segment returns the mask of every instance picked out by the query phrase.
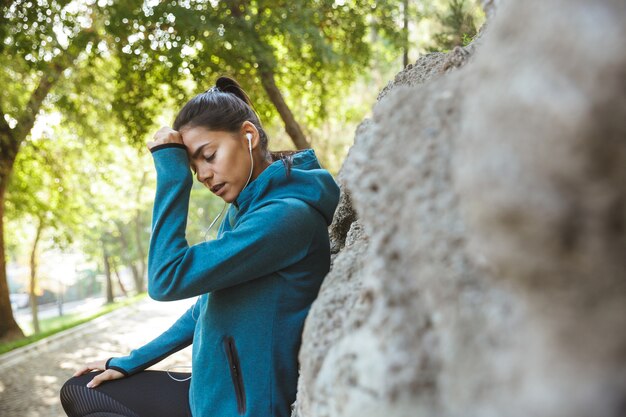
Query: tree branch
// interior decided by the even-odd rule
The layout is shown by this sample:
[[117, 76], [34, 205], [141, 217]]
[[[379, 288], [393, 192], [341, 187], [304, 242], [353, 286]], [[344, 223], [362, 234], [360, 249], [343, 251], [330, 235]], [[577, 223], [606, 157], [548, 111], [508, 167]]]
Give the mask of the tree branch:
[[14, 133], [6, 121], [4, 111], [0, 107], [0, 155], [2, 155], [0, 162], [0, 188], [4, 189], [6, 187], [9, 175], [12, 169], [13, 164], [18, 148], [14, 139]]
[[[13, 137], [13, 132], [6, 120], [5, 117], [5, 113], [0, 104], [0, 141], [4, 142], [7, 138], [11, 141], [12, 141]], [[0, 143], [0, 147], [4, 147], [5, 143]]]
[[44, 100], [52, 88], [62, 76], [63, 71], [71, 66], [81, 52], [84, 50], [87, 43], [98, 38], [92, 28], [87, 28], [78, 33], [67, 48], [53, 59], [48, 66], [48, 71], [46, 71], [40, 80], [38, 85], [31, 95], [24, 111], [17, 119], [18, 121], [13, 138], [19, 148], [19, 143], [24, 140], [33, 127], [38, 113]]
[[282, 95], [275, 82], [273, 71], [265, 67], [265, 66], [262, 62], [258, 62], [259, 68], [259, 73], [262, 84], [271, 101], [275, 106], [285, 125], [285, 130], [291, 138], [297, 149], [303, 149], [310, 148], [310, 145]]
[[10, 9], [13, 4], [14, 2], [15, 4], [15, 0], [0, 0], [0, 8], [6, 10]]
[[[272, 48], [261, 40], [254, 30], [250, 28], [250, 32], [253, 36], [256, 42], [256, 48], [257, 61], [261, 83], [271, 101], [277, 110], [284, 123], [286, 132], [291, 138], [297, 149], [303, 149], [310, 148], [310, 144], [307, 139], [286, 102], [275, 82], [273, 66], [268, 64], [270, 54], [266, 51]], [[233, 16], [241, 19], [244, 9], [250, 4], [245, 0], [238, 0], [229, 3], [229, 7]]]

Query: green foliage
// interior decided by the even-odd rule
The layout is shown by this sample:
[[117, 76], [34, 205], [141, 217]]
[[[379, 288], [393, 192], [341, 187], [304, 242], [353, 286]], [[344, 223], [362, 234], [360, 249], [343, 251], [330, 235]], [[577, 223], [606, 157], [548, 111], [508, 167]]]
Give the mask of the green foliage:
[[462, 37], [462, 42], [461, 46], [465, 47], [471, 43], [475, 36], [470, 36], [470, 34], [466, 33], [464, 33]]
[[69, 162], [76, 160], [79, 151], [66, 146], [59, 146], [49, 139], [36, 140], [23, 143], [15, 163], [13, 174], [8, 188], [5, 209], [8, 220], [26, 216], [30, 217], [32, 223], [42, 222], [45, 227], [55, 231], [50, 238], [60, 247], [70, 245], [73, 239], [73, 232], [80, 223], [84, 205], [81, 199], [82, 194], [76, 187], [75, 180]]
[[[330, 98], [336, 98], [341, 87], [353, 81], [358, 73], [355, 68], [366, 67], [371, 57], [371, 49], [366, 37], [371, 27], [394, 43], [398, 43], [393, 16], [397, 15], [398, 2], [338, 2], [326, 0], [299, 3], [280, 0], [233, 2], [177, 1], [159, 3], [153, 7], [127, 2], [112, 5], [103, 11], [103, 22], [110, 39], [107, 44], [108, 53], [117, 55], [121, 63], [117, 85], [115, 89], [116, 101], [115, 111], [133, 139], [148, 127], [142, 120], [152, 120], [154, 115], [144, 100], [165, 100], [167, 93], [179, 108], [194, 93], [202, 92], [212, 85], [217, 75], [228, 74], [236, 78], [250, 94], [263, 120], [269, 124], [278, 115], [262, 86], [260, 75], [263, 71], [272, 72], [287, 102], [296, 108], [295, 115], [307, 125], [321, 122], [327, 117], [326, 106]], [[167, 91], [157, 88], [161, 84], [168, 84]]]
[[[400, 18], [400, 2], [318, 0], [310, 2], [292, 2], [281, 0], [262, 1], [246, 0], [234, 2], [174, 1], [151, 3], [140, 1], [120, 1], [68, 7], [67, 2], [50, 0], [35, 8], [27, 1], [17, 1], [3, 13], [7, 21], [3, 55], [11, 73], [23, 78], [17, 89], [2, 100], [3, 111], [14, 116], [24, 106], [41, 71], [46, 71], [45, 62], [62, 51], [81, 29], [88, 27], [97, 38], [87, 46], [79, 63], [65, 76], [74, 80], [78, 94], [64, 96], [55, 91], [57, 104], [78, 117], [82, 102], [102, 78], [98, 71], [115, 72], [105, 92], [113, 99], [107, 117], [115, 117], [130, 142], [140, 145], [147, 134], [155, 128], [154, 121], [162, 109], [172, 102], [178, 108], [194, 94], [209, 88], [219, 74], [229, 74], [238, 79], [250, 94], [263, 120], [269, 125], [278, 115], [260, 83], [260, 71], [271, 71], [288, 104], [295, 108], [296, 119], [307, 125], [319, 124], [328, 117], [327, 107], [329, 100], [339, 98], [338, 93], [357, 78], [358, 68], [367, 68], [373, 52], [368, 37], [373, 31], [393, 48], [401, 45], [396, 23]], [[57, 37], [53, 25], [61, 27], [66, 36]], [[19, 86], [27, 87], [20, 94]]]
[[0, 52], [2, 53], [3, 61], [10, 62], [17, 60], [29, 69], [25, 73], [32, 71], [43, 71], [47, 69], [47, 63], [67, 47], [67, 40], [75, 36], [82, 28], [86, 18], [84, 10], [68, 7], [68, 1], [38, 0], [35, 5], [33, 0], [16, 0], [2, 7], [3, 20], [1, 34], [4, 42], [0, 43]]
[[431, 52], [445, 52], [450, 50], [457, 46], [466, 46], [476, 35], [481, 22], [485, 19], [482, 11], [475, 0], [446, 0], [444, 8], [433, 12], [435, 19], [439, 24], [440, 28], [433, 36], [430, 45], [427, 49]]
[[24, 112], [33, 92], [43, 79], [51, 76], [57, 65], [68, 64], [59, 58], [65, 55], [72, 56], [85, 48], [85, 44], [91, 37], [77, 37], [78, 33], [87, 27], [89, 18], [86, 7], [69, 7], [68, 1], [38, 0], [36, 6], [33, 0], [15, 0], [0, 8], [3, 20], [1, 26], [0, 58], [2, 85], [11, 88], [3, 88], [0, 92], [0, 110], [16, 119]]

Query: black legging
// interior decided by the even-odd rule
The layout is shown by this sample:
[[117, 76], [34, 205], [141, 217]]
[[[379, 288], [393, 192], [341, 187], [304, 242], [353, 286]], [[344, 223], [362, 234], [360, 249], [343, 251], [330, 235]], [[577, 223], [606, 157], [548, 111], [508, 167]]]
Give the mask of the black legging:
[[[95, 388], [89, 388], [85, 385], [94, 377], [104, 371], [93, 372], [70, 378], [62, 387], [60, 393], [61, 402], [65, 412], [70, 417], [191, 417], [188, 398], [190, 380], [182, 382], [176, 381], [169, 377], [165, 371], [146, 370], [121, 379], [103, 382]], [[180, 379], [188, 377], [190, 373], [170, 372], [173, 377]]]

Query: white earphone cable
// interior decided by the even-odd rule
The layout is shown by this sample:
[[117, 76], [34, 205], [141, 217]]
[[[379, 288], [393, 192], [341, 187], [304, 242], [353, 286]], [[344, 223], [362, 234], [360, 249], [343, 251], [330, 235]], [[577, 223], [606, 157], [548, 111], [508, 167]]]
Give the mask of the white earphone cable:
[[205, 230], [204, 237], [204, 241], [207, 241], [207, 236], [212, 227], [222, 214], [227, 205], [226, 202], [225, 202], [221, 211], [220, 212], [211, 223], [209, 227]]
[[166, 373], [167, 371], [168, 376], [174, 380], [179, 382], [183, 382], [188, 380], [191, 379], [191, 374], [189, 377], [182, 379], [177, 378], [171, 375], [170, 373], [170, 369], [177, 368], [193, 368], [190, 366], [172, 366], [168, 368], [167, 367]]
[[[247, 181], [242, 190], [246, 188], [250, 181], [253, 172], [254, 166], [254, 161], [252, 155], [251, 137], [248, 137], [249, 151], [251, 163], [251, 166], [249, 174]], [[225, 202], [223, 207], [219, 214], [215, 218], [211, 223], [209, 227], [205, 230], [204, 237], [204, 241], [207, 241], [207, 236], [209, 232], [213, 226], [222, 214], [223, 213], [225, 208], [226, 208], [226, 202]]]

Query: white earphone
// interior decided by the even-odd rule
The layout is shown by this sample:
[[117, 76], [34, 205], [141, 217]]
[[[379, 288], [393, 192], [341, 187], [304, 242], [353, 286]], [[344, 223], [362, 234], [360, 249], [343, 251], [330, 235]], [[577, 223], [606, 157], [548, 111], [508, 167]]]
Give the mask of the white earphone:
[[246, 136], [248, 140], [248, 145], [250, 152], [251, 150], [251, 145], [252, 133], [248, 133], [250, 132], [246, 133]]

